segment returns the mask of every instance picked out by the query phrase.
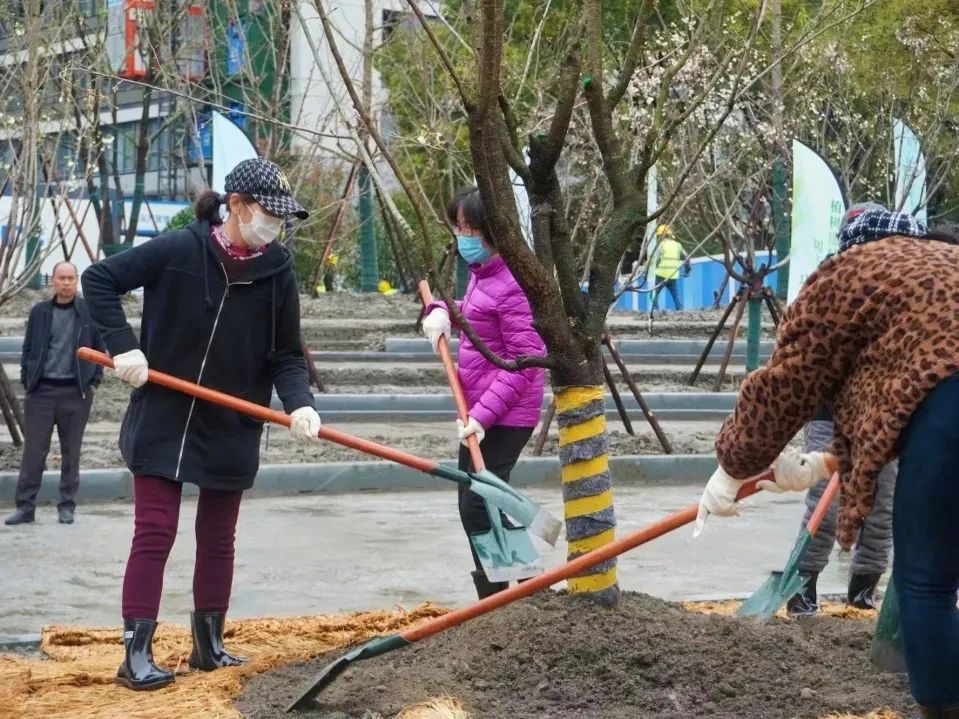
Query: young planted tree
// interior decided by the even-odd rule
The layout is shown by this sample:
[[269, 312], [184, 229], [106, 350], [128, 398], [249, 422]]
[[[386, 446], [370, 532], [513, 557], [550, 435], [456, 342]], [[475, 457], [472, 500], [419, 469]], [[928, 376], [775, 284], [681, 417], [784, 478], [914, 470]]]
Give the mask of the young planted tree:
[[[408, 3], [455, 89], [453, 97], [466, 119], [472, 167], [499, 251], [529, 298], [537, 329], [547, 346], [547, 356], [507, 360], [490, 353], [464, 323], [453, 305], [449, 308], [468, 336], [496, 366], [512, 370], [538, 366], [549, 369], [559, 417], [563, 489], [570, 558], [612, 541], [615, 521], [605, 419], [601, 338], [621, 256], [649, 222], [668, 210], [741, 97], [765, 71], [753, 65], [751, 52], [764, 17], [764, 4], [713, 1], [671, 4], [668, 15], [652, 0], [614, 9], [597, 0], [552, 4], [549, 11], [560, 27], [561, 60], [549, 83], [552, 106], [544, 117], [519, 115], [525, 104], [514, 101], [516, 88], [504, 86], [504, 78], [526, 75], [510, 65], [505, 43], [518, 7], [500, 0], [481, 0], [461, 6], [445, 42], [413, 1]], [[602, 165], [602, 190], [608, 194], [607, 210], [596, 233], [586, 288], [581, 286], [562, 183], [558, 171], [574, 115], [580, 105], [588, 113], [590, 136]], [[646, 212], [646, 176], [693, 122], [701, 131], [686, 165], [676, 167], [673, 185], [654, 212]], [[618, 595], [615, 562], [609, 562], [571, 580], [569, 589], [612, 602]], [[403, 175], [352, 91], [356, 115], [388, 159], [417, 210], [418, 232], [427, 233], [423, 197]], [[521, 232], [510, 173], [522, 180], [530, 200], [533, 247], [528, 246]], [[841, 16], [846, 3], [833, 3], [809, 21], [809, 28]], [[316, 0], [331, 51], [336, 58], [336, 37], [321, 0]], [[632, 30], [621, 46], [613, 41], [622, 27], [624, 13]], [[447, 302], [450, 297], [433, 272], [431, 278]], [[340, 74], [351, 89], [344, 67]]]

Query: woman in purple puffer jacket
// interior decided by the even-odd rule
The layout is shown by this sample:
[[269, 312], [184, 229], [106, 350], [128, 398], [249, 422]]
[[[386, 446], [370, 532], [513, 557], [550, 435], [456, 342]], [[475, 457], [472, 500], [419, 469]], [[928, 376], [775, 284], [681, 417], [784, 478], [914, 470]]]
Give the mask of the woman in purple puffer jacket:
[[[478, 189], [470, 188], [457, 194], [447, 208], [448, 219], [455, 227], [458, 252], [468, 264], [471, 275], [465, 296], [458, 306], [468, 323], [486, 346], [499, 357], [512, 360], [522, 355], [543, 355], [545, 351], [542, 340], [533, 327], [533, 319], [527, 298], [497, 251], [489, 230]], [[459, 469], [473, 470], [465, 439], [472, 434], [477, 435], [487, 469], [506, 481], [538, 422], [544, 394], [544, 370], [535, 368], [512, 372], [500, 369], [485, 359], [464, 333], [460, 341], [458, 374], [467, 402], [469, 418], [465, 425], [457, 420], [460, 441]], [[491, 529], [483, 498], [460, 486], [458, 507], [466, 535]], [[439, 336], [451, 334], [450, 314], [443, 303], [433, 303], [428, 309], [422, 328], [436, 350]], [[507, 587], [508, 583], [489, 583], [473, 550], [475, 569], [472, 574], [478, 595], [481, 599]], [[504, 515], [504, 526], [510, 526]]]

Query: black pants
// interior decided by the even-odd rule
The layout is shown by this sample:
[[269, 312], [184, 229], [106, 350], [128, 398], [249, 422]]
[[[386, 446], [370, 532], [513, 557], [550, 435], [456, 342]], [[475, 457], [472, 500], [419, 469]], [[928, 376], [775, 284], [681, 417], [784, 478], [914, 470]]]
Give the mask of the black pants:
[[[480, 447], [487, 469], [501, 479], [509, 483], [510, 474], [527, 442], [533, 434], [534, 427], [516, 427], [494, 426], [487, 430]], [[475, 532], [487, 531], [491, 527], [485, 503], [481, 497], [459, 484], [459, 509], [462, 525], [468, 537]], [[461, 444], [458, 463], [459, 470], [472, 471], [473, 467], [468, 448]], [[482, 568], [478, 557], [470, 542], [470, 547], [476, 569]], [[503, 526], [513, 526], [503, 514]]]
[[50, 446], [53, 429], [57, 428], [62, 453], [59, 506], [73, 508], [79, 485], [80, 452], [82, 439], [92, 403], [92, 393], [88, 388], [86, 397], [82, 396], [76, 385], [67, 386], [51, 385], [41, 381], [35, 390], [27, 394], [24, 401], [24, 448], [15, 497], [17, 507], [30, 510], [35, 507], [37, 493], [40, 488]]

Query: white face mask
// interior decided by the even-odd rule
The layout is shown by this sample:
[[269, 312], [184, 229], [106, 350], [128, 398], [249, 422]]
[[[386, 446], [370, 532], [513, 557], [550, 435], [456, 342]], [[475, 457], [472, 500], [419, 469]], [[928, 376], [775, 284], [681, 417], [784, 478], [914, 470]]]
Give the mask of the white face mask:
[[244, 242], [251, 247], [263, 247], [274, 241], [282, 229], [284, 222], [283, 218], [269, 216], [262, 212], [252, 210], [246, 206], [253, 216], [249, 223], [239, 219], [239, 229]]

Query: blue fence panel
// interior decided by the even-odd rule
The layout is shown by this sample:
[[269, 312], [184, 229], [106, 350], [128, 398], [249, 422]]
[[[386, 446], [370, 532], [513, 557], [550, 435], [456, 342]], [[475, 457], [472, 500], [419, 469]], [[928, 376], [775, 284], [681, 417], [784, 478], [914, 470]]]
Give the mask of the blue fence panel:
[[[715, 293], [722, 288], [726, 274], [721, 256], [695, 258], [691, 262], [690, 276], [678, 278], [678, 287], [685, 310], [693, 310], [711, 308], [715, 303]], [[614, 309], [624, 311], [648, 312], [652, 298], [651, 286], [645, 282], [645, 278], [641, 278], [630, 284], [641, 291], [625, 290], [614, 305]], [[659, 310], [676, 310], [670, 293], [664, 289], [659, 292], [658, 305]], [[739, 289], [739, 282], [728, 282], [720, 301], [720, 306], [727, 304]], [[775, 289], [777, 273], [773, 272], [765, 278], [765, 286]], [[760, 256], [763, 263], [768, 261], [765, 253]], [[777, 258], [773, 252], [770, 262], [775, 263]]]

